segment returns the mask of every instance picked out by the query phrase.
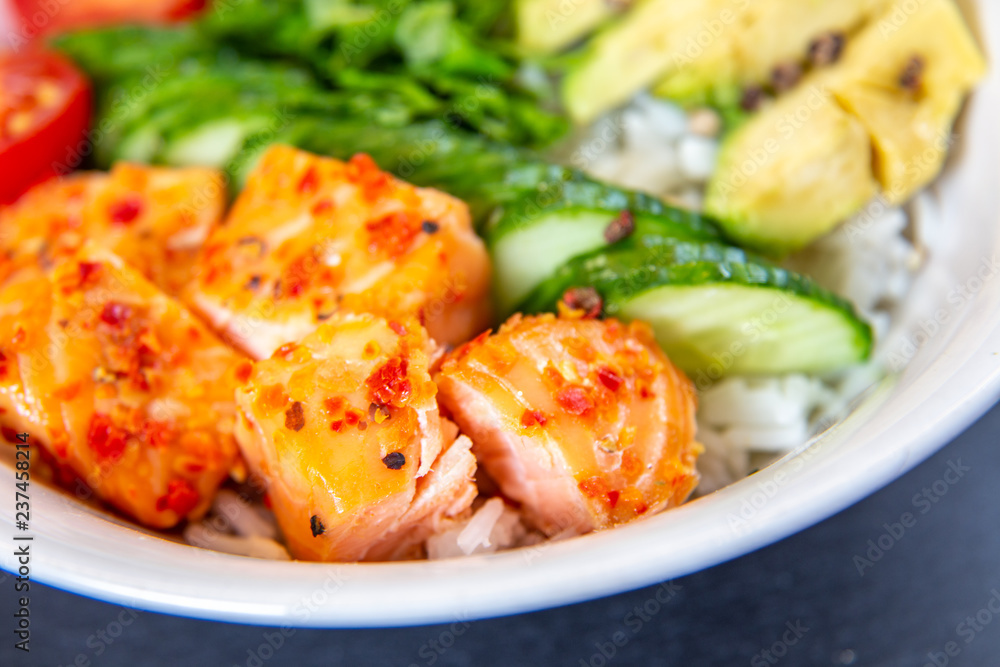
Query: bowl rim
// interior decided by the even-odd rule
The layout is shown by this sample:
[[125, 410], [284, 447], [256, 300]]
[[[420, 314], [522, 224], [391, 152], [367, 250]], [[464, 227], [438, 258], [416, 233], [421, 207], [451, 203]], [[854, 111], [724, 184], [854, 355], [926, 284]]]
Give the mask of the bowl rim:
[[[124, 606], [196, 618], [263, 625], [306, 627], [377, 627], [463, 622], [568, 604], [654, 584], [710, 567], [773, 543], [837, 513], [902, 475], [949, 442], [1000, 398], [1000, 281], [987, 282], [963, 308], [948, 331], [916, 354], [913, 365], [880, 386], [848, 418], [777, 463], [744, 480], [664, 514], [608, 531], [491, 555], [440, 561], [368, 564], [329, 564], [256, 560], [184, 546], [120, 523], [49, 488], [32, 486], [31, 578], [46, 584]], [[1000, 174], [999, 132], [992, 130], [963, 149], [969, 154], [934, 187], [940, 193], [945, 220], [979, 220], [984, 226], [1000, 222], [1000, 184], [988, 176]], [[968, 123], [989, 129], [990, 110], [1000, 109], [1000, 72], [992, 70], [970, 105]], [[1000, 4], [977, 2], [984, 44], [1000, 45]], [[1000, 250], [1000, 234], [994, 234], [974, 252], [995, 262]], [[0, 503], [0, 523], [14, 535], [13, 502]], [[0, 555], [1, 568], [16, 574], [19, 566], [11, 549]], [[13, 468], [3, 464], [3, 478], [13, 487]]]

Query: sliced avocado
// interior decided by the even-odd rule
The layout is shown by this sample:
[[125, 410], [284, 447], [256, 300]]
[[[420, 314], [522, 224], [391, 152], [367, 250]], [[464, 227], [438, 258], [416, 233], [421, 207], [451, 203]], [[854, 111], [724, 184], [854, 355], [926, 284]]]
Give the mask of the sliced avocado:
[[708, 187], [705, 205], [706, 213], [720, 220], [728, 235], [747, 246], [773, 256], [780, 256], [800, 248], [834, 228], [837, 224], [862, 207], [878, 190], [871, 163], [872, 147], [865, 127], [840, 107], [825, 88], [826, 76], [814, 77], [751, 119], [724, 141], [716, 171]]
[[953, 0], [924, 0], [920, 3], [894, 4], [850, 43], [830, 82], [830, 89], [840, 104], [862, 122], [870, 134], [875, 150], [875, 172], [888, 201], [898, 203], [907, 200], [939, 173], [951, 142], [951, 127], [965, 97], [986, 72], [986, 63]]
[[825, 34], [838, 33], [845, 36], [854, 32], [870, 19], [875, 3], [871, 0], [797, 0], [793, 3], [786, 0], [755, 0], [749, 7], [745, 15], [745, 24], [737, 39], [736, 53], [740, 64], [740, 78], [745, 83], [767, 82], [775, 66], [784, 63], [804, 63], [808, 58], [810, 43]]
[[614, 22], [593, 38], [580, 58], [568, 72], [563, 84], [563, 101], [572, 118], [579, 124], [587, 124], [606, 111], [627, 102], [637, 92], [650, 86], [669, 72], [700, 58], [702, 53], [708, 51], [719, 68], [731, 61], [730, 40], [726, 39], [727, 25], [722, 17], [734, 17], [734, 9], [745, 0], [645, 0], [618, 21]]
[[802, 63], [807, 60], [810, 43], [826, 33], [853, 33], [890, 0], [675, 0], [646, 0], [594, 38], [584, 56], [569, 72], [564, 83], [564, 103], [576, 122], [587, 123], [606, 111], [626, 102], [637, 92], [659, 82], [655, 93], [686, 105], [708, 103], [717, 97], [730, 98], [733, 90], [751, 83], [767, 83], [775, 66], [785, 63]]
[[[722, 94], [724, 100], [731, 96], [731, 88], [739, 90], [751, 84], [767, 84], [776, 65], [789, 63], [802, 64], [807, 60], [810, 45], [818, 38], [831, 33], [850, 34], [866, 22], [887, 0], [756, 0], [751, 3], [735, 3], [729, 28], [718, 39], [727, 43], [724, 48], [718, 44], [709, 45], [699, 57], [683, 67], [669, 71], [655, 88], [656, 94], [686, 106], [705, 104], [716, 106], [715, 100]], [[716, 55], [724, 51], [728, 54], [725, 63]]]
[[610, 2], [606, 0], [578, 0], [571, 2], [564, 0], [516, 0], [514, 9], [516, 20], [518, 44], [526, 50], [533, 53], [551, 53], [559, 51], [584, 37], [604, 23], [629, 7], [633, 0], [621, 0], [617, 2]]

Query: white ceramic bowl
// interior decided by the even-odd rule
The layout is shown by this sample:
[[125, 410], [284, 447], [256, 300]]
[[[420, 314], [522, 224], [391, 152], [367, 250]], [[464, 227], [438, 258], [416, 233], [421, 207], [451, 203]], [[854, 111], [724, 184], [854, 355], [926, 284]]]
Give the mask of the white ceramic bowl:
[[[694, 572], [772, 543], [836, 513], [893, 480], [934, 452], [981, 415], [1000, 394], [1000, 279], [975, 280], [977, 270], [1000, 258], [1000, 144], [996, 119], [1000, 113], [1000, 69], [995, 67], [972, 101], [961, 128], [960, 147], [946, 176], [936, 185], [950, 236], [930, 257], [934, 276], [951, 276], [926, 283], [919, 289], [940, 291], [940, 306], [950, 315], [946, 324], [922, 345], [906, 371], [874, 392], [850, 417], [797, 452], [751, 478], [647, 521], [563, 542], [489, 556], [437, 562], [345, 565], [263, 561], [220, 554], [166, 541], [96, 512], [37, 484], [31, 488], [32, 578], [47, 584], [108, 601], [164, 612], [233, 622], [324, 627], [377, 626], [447, 622], [533, 610], [624, 591]], [[982, 40], [988, 51], [1000, 47], [1000, 4], [992, 0], [968, 0], [965, 7], [978, 16]], [[13, 530], [13, 473], [8, 463], [1, 471], [0, 521], [8, 540]], [[947, 291], [970, 280], [976, 298], [958, 308], [946, 300]], [[18, 569], [11, 549], [0, 549], [0, 565], [9, 572]]]

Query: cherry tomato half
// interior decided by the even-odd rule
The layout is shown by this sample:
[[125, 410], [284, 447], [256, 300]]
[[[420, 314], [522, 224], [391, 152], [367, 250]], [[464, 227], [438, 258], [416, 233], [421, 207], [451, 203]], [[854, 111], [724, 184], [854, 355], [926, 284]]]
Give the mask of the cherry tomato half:
[[48, 34], [77, 28], [128, 23], [155, 24], [182, 20], [206, 8], [207, 0], [10, 0], [17, 12], [27, 24], [33, 28], [33, 34]]
[[91, 109], [91, 96], [89, 82], [76, 67], [62, 56], [37, 50], [29, 50], [19, 53], [0, 53], [0, 204], [10, 203], [31, 186], [52, 175], [76, 166], [75, 153], [82, 144], [89, 126]]

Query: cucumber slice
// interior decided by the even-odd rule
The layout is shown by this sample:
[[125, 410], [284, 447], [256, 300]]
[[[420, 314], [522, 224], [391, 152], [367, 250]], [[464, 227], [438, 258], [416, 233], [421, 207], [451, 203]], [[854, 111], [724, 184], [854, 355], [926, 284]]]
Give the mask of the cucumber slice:
[[536, 193], [497, 210], [486, 225], [483, 234], [493, 259], [495, 282], [495, 303], [502, 314], [510, 314], [531, 291], [573, 257], [610, 245], [604, 234], [609, 225], [624, 212], [632, 214], [635, 226], [631, 239], [651, 236], [693, 241], [719, 241], [722, 235], [715, 223], [693, 212], [671, 207], [652, 197], [591, 182], [560, 183], [545, 193]]
[[832, 371], [869, 359], [873, 344], [872, 331], [849, 303], [818, 286], [809, 279], [771, 264], [740, 249], [719, 244], [647, 238], [573, 259], [534, 291], [521, 308], [528, 313], [554, 310], [563, 294], [572, 287], [592, 286], [603, 296], [605, 314], [627, 320], [639, 319], [652, 325], [658, 341], [672, 360], [699, 382], [708, 382], [724, 376]]

